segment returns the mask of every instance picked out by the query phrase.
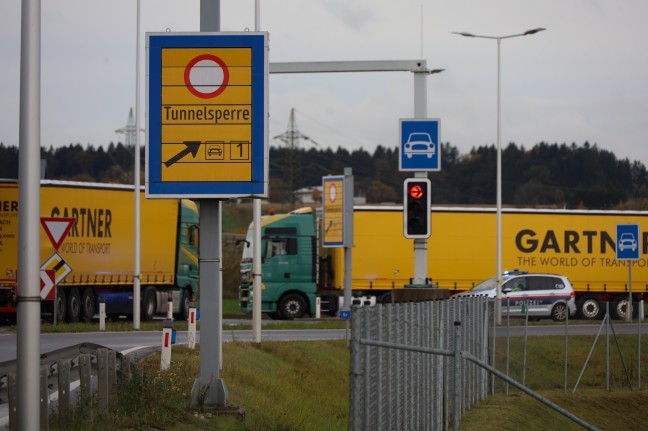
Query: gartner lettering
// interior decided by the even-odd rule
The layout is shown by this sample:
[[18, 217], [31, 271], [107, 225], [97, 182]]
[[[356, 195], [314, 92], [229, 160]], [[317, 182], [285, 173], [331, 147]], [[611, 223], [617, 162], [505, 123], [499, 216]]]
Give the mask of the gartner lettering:
[[53, 207], [51, 213], [51, 217], [56, 217], [75, 218], [76, 222], [68, 234], [69, 237], [83, 237], [106, 238], [112, 238], [111, 226], [112, 222], [112, 210], [105, 208], [63, 208], [63, 211], [57, 207]]
[[[596, 252], [604, 254], [608, 252], [608, 250], [615, 251], [615, 242], [613, 237], [606, 231], [581, 231], [567, 230], [562, 233], [562, 236], [556, 234], [555, 230], [549, 230], [543, 233], [537, 233], [531, 229], [523, 229], [518, 232], [515, 238], [515, 243], [518, 250], [524, 253], [531, 253], [535, 252], [546, 253], [548, 252], [572, 254], [571, 253], [579, 254], [583, 252], [589, 254]], [[645, 231], [644, 236], [643, 253], [646, 254], [648, 246], [645, 240], [648, 236]]]
[[12, 200], [0, 200], [0, 211], [3, 212], [17, 212], [18, 210], [18, 201]]

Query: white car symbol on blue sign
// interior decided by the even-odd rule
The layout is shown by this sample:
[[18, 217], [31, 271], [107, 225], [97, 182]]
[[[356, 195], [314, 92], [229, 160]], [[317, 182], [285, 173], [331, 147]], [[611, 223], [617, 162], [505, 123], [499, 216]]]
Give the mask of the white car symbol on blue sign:
[[640, 248], [639, 241], [639, 224], [616, 224], [616, 260], [638, 260]]
[[440, 170], [439, 119], [400, 119], [400, 132], [399, 171], [436, 171]]

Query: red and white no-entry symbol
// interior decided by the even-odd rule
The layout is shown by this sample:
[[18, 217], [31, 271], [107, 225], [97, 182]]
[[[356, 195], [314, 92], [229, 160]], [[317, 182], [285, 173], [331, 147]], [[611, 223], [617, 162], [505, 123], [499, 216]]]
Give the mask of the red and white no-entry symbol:
[[227, 67], [223, 60], [216, 56], [211, 54], [203, 54], [192, 59], [185, 68], [184, 77], [185, 85], [192, 94], [200, 98], [206, 99], [213, 98], [219, 95], [226, 89], [229, 79], [229, 72]]

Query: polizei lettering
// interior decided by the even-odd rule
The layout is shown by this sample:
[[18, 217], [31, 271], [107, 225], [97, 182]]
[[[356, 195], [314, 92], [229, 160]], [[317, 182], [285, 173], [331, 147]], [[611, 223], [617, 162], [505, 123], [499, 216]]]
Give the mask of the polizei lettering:
[[54, 207], [51, 212], [51, 217], [65, 217], [76, 218], [76, 222], [68, 234], [69, 237], [81, 237], [108, 238], [112, 237], [111, 227], [112, 221], [112, 210], [105, 208], [63, 208], [62, 212], [58, 207]]
[[[515, 243], [518, 250], [523, 253], [531, 253], [535, 252], [544, 253], [556, 253], [575, 254], [588, 253], [586, 254], [599, 253], [604, 254], [610, 251], [615, 253], [616, 247], [614, 238], [607, 231], [582, 231], [566, 230], [558, 235], [554, 230], [547, 230], [546, 232], [538, 233], [531, 229], [523, 229], [518, 232], [515, 238]], [[642, 254], [648, 254], [648, 232], [642, 232]]]

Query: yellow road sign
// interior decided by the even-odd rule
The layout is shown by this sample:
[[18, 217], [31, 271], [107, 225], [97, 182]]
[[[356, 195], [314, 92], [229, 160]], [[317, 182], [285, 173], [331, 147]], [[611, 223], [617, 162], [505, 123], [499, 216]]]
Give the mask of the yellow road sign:
[[252, 61], [250, 48], [215, 48], [211, 49], [170, 48], [162, 50], [162, 74], [161, 109], [162, 129], [161, 133], [162, 171], [162, 181], [251, 181], [251, 126], [252, 122], [251, 73]]
[[213, 197], [253, 194], [267, 195], [267, 156], [266, 133], [267, 101], [267, 76], [266, 33], [231, 34], [225, 33], [170, 34], [152, 34], [148, 36], [149, 60], [148, 100], [149, 104], [149, 139], [147, 143], [147, 195]]
[[323, 191], [322, 196], [323, 208], [322, 231], [324, 247], [339, 247], [343, 245], [344, 235], [343, 222], [344, 216], [343, 212], [344, 190], [343, 183], [344, 177], [335, 176], [323, 177]]

